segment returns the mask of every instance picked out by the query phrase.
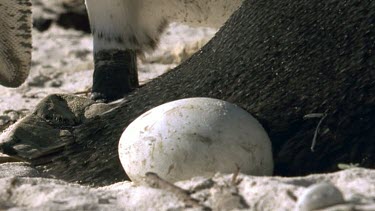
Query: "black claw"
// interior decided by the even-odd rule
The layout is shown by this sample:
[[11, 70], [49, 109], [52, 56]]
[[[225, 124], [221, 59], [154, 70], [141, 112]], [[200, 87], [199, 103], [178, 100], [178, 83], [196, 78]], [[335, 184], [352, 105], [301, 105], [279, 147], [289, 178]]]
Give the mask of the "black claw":
[[103, 50], [98, 52], [94, 54], [95, 67], [93, 79], [92, 95], [91, 96], [92, 99], [97, 101], [108, 102], [116, 100], [121, 98], [139, 86], [137, 71], [136, 52], [132, 50], [128, 50], [124, 51], [120, 50]]

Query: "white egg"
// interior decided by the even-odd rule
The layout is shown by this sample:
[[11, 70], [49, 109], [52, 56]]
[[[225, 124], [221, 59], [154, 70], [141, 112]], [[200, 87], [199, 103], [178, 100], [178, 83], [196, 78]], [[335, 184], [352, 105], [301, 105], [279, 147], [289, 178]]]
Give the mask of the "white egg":
[[242, 173], [253, 175], [272, 175], [273, 169], [272, 147], [268, 135], [258, 121], [247, 112], [236, 105], [220, 100], [208, 98], [188, 98], [167, 103], [154, 108], [146, 112], [131, 123], [122, 134], [119, 144], [119, 155], [122, 166], [132, 181], [141, 182], [147, 172], [157, 173], [160, 177], [171, 182], [188, 179], [197, 176], [203, 176], [212, 177], [216, 172], [227, 173], [235, 173], [238, 167]]

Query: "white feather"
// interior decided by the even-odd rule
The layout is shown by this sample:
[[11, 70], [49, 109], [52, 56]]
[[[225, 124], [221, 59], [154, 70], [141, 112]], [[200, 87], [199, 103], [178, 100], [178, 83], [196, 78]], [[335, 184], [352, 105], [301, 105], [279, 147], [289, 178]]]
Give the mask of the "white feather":
[[244, 0], [147, 0], [86, 0], [86, 4], [88, 11], [94, 38], [94, 48], [95, 52], [106, 49], [115, 49], [124, 50], [128, 49], [141, 50], [148, 50], [155, 47], [164, 28], [170, 22], [183, 22], [195, 26], [205, 26], [220, 27], [241, 4]]

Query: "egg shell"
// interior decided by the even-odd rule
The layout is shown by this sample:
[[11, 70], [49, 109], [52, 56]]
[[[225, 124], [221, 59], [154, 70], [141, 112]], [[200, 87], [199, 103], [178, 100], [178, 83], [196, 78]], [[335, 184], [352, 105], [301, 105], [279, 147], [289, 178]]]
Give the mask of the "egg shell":
[[209, 98], [188, 98], [167, 103], [154, 108], [144, 113], [131, 123], [122, 134], [119, 144], [119, 155], [121, 163], [125, 171], [132, 181], [143, 181], [145, 173], [150, 172], [157, 173], [160, 177], [172, 182], [188, 179], [197, 176], [203, 176], [212, 177], [216, 172], [227, 173], [233, 173], [237, 171], [237, 165], [242, 173], [253, 175], [272, 175], [273, 169], [272, 147], [268, 136], [264, 129], [256, 119], [246, 111], [235, 105], [221, 100]]

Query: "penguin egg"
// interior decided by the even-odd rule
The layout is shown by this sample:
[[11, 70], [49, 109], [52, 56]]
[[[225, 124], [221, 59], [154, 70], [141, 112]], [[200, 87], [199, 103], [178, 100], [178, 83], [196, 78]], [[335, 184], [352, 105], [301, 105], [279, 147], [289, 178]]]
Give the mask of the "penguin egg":
[[162, 178], [172, 182], [189, 179], [195, 176], [202, 176], [211, 177], [216, 173], [235, 173], [238, 167], [242, 173], [253, 175], [272, 175], [273, 169], [273, 163], [271, 143], [266, 132], [257, 120], [244, 110], [233, 104], [220, 100], [208, 98], [188, 98], [167, 103], [154, 108], [141, 115], [128, 126], [121, 136], [119, 144], [119, 155], [121, 163], [125, 171], [132, 181], [141, 182], [147, 172], [154, 172]]

